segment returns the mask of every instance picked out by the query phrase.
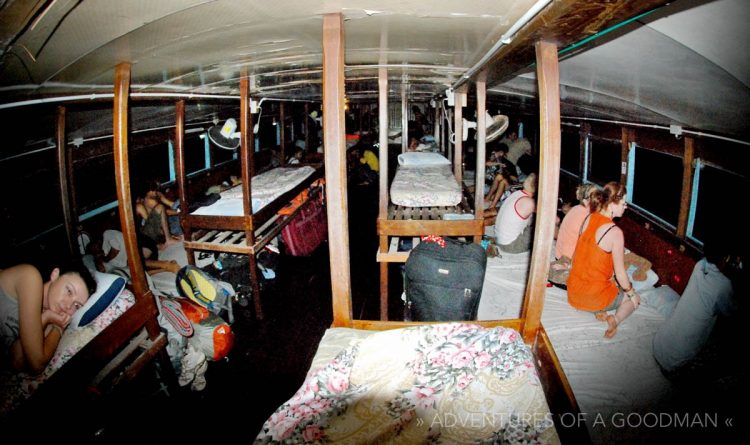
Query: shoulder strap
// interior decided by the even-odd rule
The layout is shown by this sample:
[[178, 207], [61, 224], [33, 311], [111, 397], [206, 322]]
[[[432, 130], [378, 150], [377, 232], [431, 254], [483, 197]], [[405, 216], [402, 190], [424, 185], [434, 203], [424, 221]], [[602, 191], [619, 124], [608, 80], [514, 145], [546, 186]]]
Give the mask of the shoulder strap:
[[580, 227], [579, 232], [579, 237], [581, 236], [584, 229], [584, 226], [586, 226], [587, 222], [589, 219], [591, 215], [591, 213], [589, 213], [584, 219]]
[[612, 224], [602, 235], [597, 242], [597, 244], [598, 246], [601, 241], [606, 235], [610, 230], [616, 226], [615, 224]]

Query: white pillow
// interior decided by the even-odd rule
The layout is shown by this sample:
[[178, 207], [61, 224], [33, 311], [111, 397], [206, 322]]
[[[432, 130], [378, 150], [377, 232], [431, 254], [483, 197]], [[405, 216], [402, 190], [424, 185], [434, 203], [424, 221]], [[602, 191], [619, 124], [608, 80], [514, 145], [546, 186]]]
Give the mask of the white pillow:
[[423, 166], [446, 165], [450, 165], [450, 161], [439, 153], [421, 152], [409, 152], [398, 155], [398, 161], [399, 165], [408, 166]]
[[73, 329], [86, 326], [97, 318], [103, 311], [107, 309], [116, 298], [120, 295], [126, 284], [126, 280], [118, 275], [103, 273], [97, 271], [93, 276], [97, 284], [96, 292], [90, 296], [84, 306], [74, 313], [71, 320], [70, 325]]

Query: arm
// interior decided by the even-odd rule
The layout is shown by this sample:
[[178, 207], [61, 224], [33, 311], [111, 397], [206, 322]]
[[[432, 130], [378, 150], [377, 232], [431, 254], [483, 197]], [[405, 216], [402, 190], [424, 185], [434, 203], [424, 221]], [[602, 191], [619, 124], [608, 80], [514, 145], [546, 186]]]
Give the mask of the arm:
[[520, 216], [524, 218], [524, 219], [528, 218], [531, 214], [535, 212], [535, 200], [532, 198], [527, 196], [522, 198], [517, 201], [517, 210]]
[[[50, 310], [42, 311], [44, 289], [41, 274], [31, 265], [22, 265], [14, 268], [13, 285], [19, 304], [19, 338], [20, 348], [13, 346], [13, 352], [21, 352], [22, 357], [13, 357], [13, 362], [17, 365], [27, 364], [32, 372], [37, 373], [42, 371], [53, 355], [62, 335], [62, 329], [70, 320], [69, 316], [55, 313]], [[57, 325], [59, 329], [52, 328], [48, 331], [45, 331], [50, 324]]]
[[604, 248], [611, 248], [616, 281], [631, 300], [637, 308], [640, 303], [640, 296], [634, 291], [633, 286], [628, 277], [624, 261], [624, 236], [621, 228], [614, 226], [605, 236], [601, 243]]

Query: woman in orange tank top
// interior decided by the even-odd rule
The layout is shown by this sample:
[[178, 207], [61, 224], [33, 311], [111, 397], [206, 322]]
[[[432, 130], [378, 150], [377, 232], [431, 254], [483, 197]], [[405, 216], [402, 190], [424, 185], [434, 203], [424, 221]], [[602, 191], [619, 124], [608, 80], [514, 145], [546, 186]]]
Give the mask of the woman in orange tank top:
[[[634, 311], [640, 303], [640, 298], [635, 292], [627, 275], [624, 263], [624, 239], [622, 231], [612, 222], [613, 218], [622, 216], [627, 206], [625, 199], [626, 189], [620, 183], [610, 182], [600, 191], [593, 192], [590, 197], [590, 206], [591, 214], [582, 226], [582, 232], [575, 249], [570, 275], [567, 283], [568, 301], [574, 308], [595, 313], [597, 319], [609, 323], [604, 337], [610, 338], [614, 336], [618, 325]], [[612, 310], [616, 310], [614, 316], [606, 313]], [[615, 282], [620, 283], [620, 290]]]

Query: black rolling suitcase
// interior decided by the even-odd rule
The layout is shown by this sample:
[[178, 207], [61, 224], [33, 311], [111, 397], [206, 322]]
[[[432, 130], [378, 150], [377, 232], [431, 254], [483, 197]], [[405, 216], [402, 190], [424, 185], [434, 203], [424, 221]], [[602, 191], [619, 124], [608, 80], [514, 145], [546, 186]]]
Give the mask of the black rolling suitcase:
[[406, 318], [416, 321], [476, 320], [486, 268], [487, 259], [485, 251], [478, 244], [466, 243], [450, 239], [436, 238], [436, 241], [424, 240], [412, 250], [405, 265]]

